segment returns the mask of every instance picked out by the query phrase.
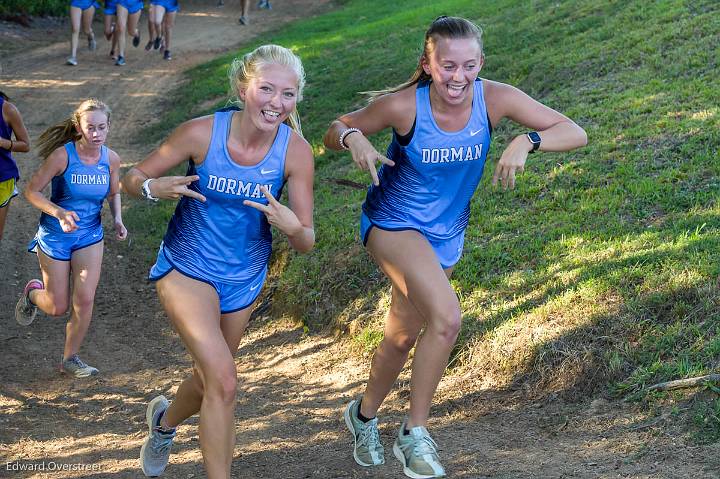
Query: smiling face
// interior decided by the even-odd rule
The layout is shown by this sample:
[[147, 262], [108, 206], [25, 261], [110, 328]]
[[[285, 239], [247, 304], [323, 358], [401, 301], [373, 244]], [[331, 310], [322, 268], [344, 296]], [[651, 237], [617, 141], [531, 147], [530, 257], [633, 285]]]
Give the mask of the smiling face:
[[79, 121], [79, 125], [75, 128], [82, 137], [82, 141], [88, 145], [98, 147], [104, 144], [109, 130], [109, 121], [106, 113], [100, 110], [84, 111], [80, 116]]
[[298, 99], [298, 88], [299, 82], [298, 75], [289, 67], [278, 64], [268, 64], [260, 68], [257, 75], [251, 78], [246, 87], [240, 87], [240, 98], [245, 106], [245, 113], [259, 130], [266, 131], [274, 131], [295, 110]]
[[475, 37], [459, 38], [449, 38], [439, 37], [434, 43], [434, 47], [430, 53], [422, 58], [422, 67], [426, 74], [430, 75], [433, 81], [432, 86], [440, 99], [452, 105], [460, 104], [471, 99], [473, 84], [478, 75], [483, 63], [484, 58], [478, 41]]

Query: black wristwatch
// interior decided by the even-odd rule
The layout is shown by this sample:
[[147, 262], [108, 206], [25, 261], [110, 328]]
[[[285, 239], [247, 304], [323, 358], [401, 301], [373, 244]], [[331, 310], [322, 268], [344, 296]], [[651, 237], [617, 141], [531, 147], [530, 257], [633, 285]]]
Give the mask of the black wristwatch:
[[533, 147], [531, 151], [528, 153], [534, 153], [539, 147], [541, 143], [541, 138], [539, 134], [535, 131], [531, 131], [526, 134], [528, 140], [532, 143]]

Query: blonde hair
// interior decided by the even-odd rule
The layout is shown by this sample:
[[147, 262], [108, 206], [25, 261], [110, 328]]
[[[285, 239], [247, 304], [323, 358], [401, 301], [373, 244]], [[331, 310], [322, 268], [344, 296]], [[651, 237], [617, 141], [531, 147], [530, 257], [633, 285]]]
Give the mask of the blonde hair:
[[[240, 98], [240, 90], [247, 87], [250, 81], [258, 76], [262, 68], [267, 65], [276, 64], [286, 66], [296, 73], [298, 80], [298, 87], [297, 102], [302, 101], [302, 94], [305, 83], [305, 72], [300, 58], [290, 50], [281, 46], [271, 44], [261, 46], [239, 58], [233, 61], [228, 71], [228, 77], [230, 82], [231, 96], [229, 103], [242, 107], [244, 104]], [[296, 106], [285, 121], [295, 131], [302, 136], [300, 120]]]
[[425, 34], [423, 51], [419, 58], [417, 67], [415, 71], [408, 80], [396, 86], [382, 90], [361, 92], [369, 97], [369, 101], [386, 94], [398, 92], [420, 82], [427, 81], [432, 78], [425, 72], [422, 65], [424, 59], [426, 62], [430, 57], [435, 48], [437, 42], [439, 38], [452, 39], [476, 38], [481, 54], [483, 46], [481, 28], [470, 21], [460, 17], [456, 17], [440, 16], [433, 21]]
[[106, 104], [95, 98], [91, 98], [82, 102], [73, 112], [70, 117], [59, 123], [45, 130], [40, 136], [38, 140], [39, 156], [43, 159], [47, 158], [54, 150], [70, 141], [76, 141], [82, 137], [77, 131], [76, 127], [79, 127], [81, 118], [84, 113], [94, 111], [101, 111], [106, 115], [108, 124], [110, 123], [111, 110]]

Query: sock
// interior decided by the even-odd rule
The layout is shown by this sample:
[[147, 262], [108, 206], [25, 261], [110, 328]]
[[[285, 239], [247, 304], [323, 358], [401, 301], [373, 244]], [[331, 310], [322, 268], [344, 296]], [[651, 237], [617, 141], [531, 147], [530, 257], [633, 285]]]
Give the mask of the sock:
[[156, 427], [159, 432], [163, 434], [172, 434], [175, 430], [175, 428], [166, 429], [161, 426], [161, 420], [164, 415], [166, 411], [164, 409], [158, 416], [158, 418], [156, 422]]
[[357, 418], [361, 420], [364, 423], [366, 423], [372, 420], [374, 418], [368, 418], [363, 415], [362, 414], [360, 411], [361, 403], [361, 399], [360, 402], [358, 404], [357, 414]]

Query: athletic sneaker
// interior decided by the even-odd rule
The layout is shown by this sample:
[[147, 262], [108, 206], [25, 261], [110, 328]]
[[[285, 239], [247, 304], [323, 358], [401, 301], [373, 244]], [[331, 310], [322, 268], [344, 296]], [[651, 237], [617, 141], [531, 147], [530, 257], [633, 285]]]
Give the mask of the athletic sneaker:
[[239, 24], [244, 25], [248, 25], [249, 23], [249, 19], [245, 16], [241, 16], [238, 20]]
[[162, 36], [159, 36], [155, 38], [152, 43], [153, 43], [153, 49], [158, 50], [160, 47], [162, 43]]
[[132, 45], [137, 48], [139, 46], [141, 38], [139, 33], [134, 36], [133, 35]]
[[263, 9], [270, 9], [272, 8], [270, 4], [269, 0], [259, 0], [257, 4], [257, 7]]
[[224, 6], [224, 0], [218, 0], [218, 2], [217, 6], [220, 7]]
[[445, 471], [440, 463], [437, 451], [437, 445], [431, 437], [425, 427], [420, 426], [411, 428], [406, 436], [404, 432], [407, 421], [403, 421], [396, 440], [393, 447], [393, 452], [396, 457], [403, 465], [403, 471], [407, 477], [419, 479], [445, 477]]
[[37, 306], [32, 303], [29, 297], [30, 291], [37, 289], [44, 289], [43, 283], [38, 279], [31, 279], [24, 288], [23, 292], [16, 305], [15, 314], [16, 321], [22, 326], [26, 326], [31, 324], [35, 318], [37, 313]]
[[117, 61], [116, 59], [115, 65], [120, 66], [124, 66], [126, 63], [124, 56], [118, 56]]
[[169, 50], [164, 50], [164, 52], [163, 56], [164, 60], [168, 60], [168, 61], [172, 59], [172, 58], [171, 54]]
[[96, 48], [96, 41], [93, 34], [91, 37], [90, 35], [86, 38], [88, 38], [88, 48], [90, 51], [94, 51]]
[[98, 373], [98, 369], [88, 365], [81, 360], [77, 354], [73, 354], [70, 358], [62, 360], [60, 368], [61, 372], [75, 376], [77, 378], [83, 378], [99, 374]]
[[344, 414], [345, 423], [352, 434], [354, 438], [354, 447], [353, 456], [356, 462], [362, 466], [371, 466], [384, 464], [384, 450], [379, 438], [378, 421], [377, 416], [366, 423], [358, 418], [360, 400], [352, 400], [345, 409]]
[[78, 63], [75, 56], [71, 56], [66, 60], [66, 64], [72, 66], [77, 66]]
[[152, 49], [154, 41], [151, 39], [146, 44], [144, 48], [146, 51], [150, 51]]
[[168, 432], [162, 431], [159, 424], [161, 415], [168, 408], [169, 403], [165, 397], [160, 395], [150, 402], [146, 411], [146, 419], [149, 431], [148, 436], [141, 449], [140, 456], [140, 460], [143, 473], [149, 477], [157, 477], [163, 473], [169, 461], [170, 450], [176, 433], [175, 429]]

